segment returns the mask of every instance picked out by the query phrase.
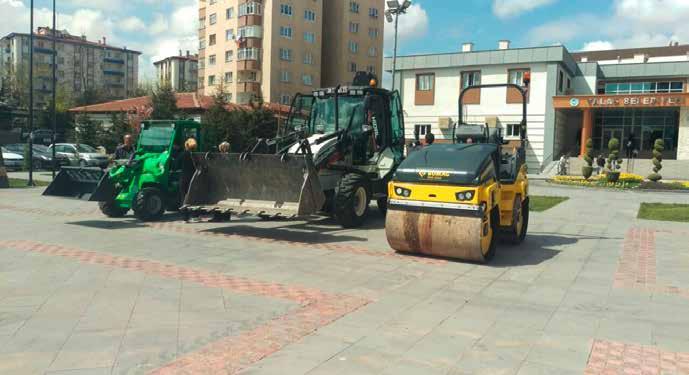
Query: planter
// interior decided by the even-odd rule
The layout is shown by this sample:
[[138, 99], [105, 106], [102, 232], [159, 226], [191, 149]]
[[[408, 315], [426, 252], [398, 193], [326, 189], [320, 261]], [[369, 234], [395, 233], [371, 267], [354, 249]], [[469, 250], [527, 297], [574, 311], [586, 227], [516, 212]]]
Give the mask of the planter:
[[606, 176], [607, 177], [607, 181], [613, 183], [617, 183], [619, 180], [620, 176], [620, 172], [608, 172]]
[[583, 166], [582, 169], [582, 173], [583, 177], [587, 180], [592, 176], [593, 171], [593, 167], [591, 166]]

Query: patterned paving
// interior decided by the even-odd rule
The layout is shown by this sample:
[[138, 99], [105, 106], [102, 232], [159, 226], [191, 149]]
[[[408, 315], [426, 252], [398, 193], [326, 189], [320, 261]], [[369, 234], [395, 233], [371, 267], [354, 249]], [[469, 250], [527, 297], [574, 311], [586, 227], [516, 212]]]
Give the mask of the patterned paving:
[[659, 375], [663, 374], [684, 375], [689, 374], [689, 353], [679, 353], [659, 350], [657, 347], [636, 345], [604, 340], [594, 340], [593, 346], [584, 375]]
[[689, 298], [689, 289], [684, 289], [669, 285], [657, 282], [656, 247], [656, 230], [641, 228], [632, 228], [627, 233], [623, 246], [623, 250], [618, 265], [613, 286], [617, 288], [633, 289], [650, 292], [679, 295]]
[[366, 300], [350, 296], [329, 294], [316, 289], [258, 281], [148, 260], [117, 256], [74, 248], [31, 241], [0, 241], [0, 247], [67, 258], [88, 264], [95, 264], [152, 274], [166, 278], [188, 281], [200, 284], [210, 288], [224, 288], [235, 292], [289, 300], [299, 303], [302, 307], [297, 310], [284, 315], [239, 336], [224, 338], [210, 344], [198, 351], [184, 356], [153, 372], [155, 374], [172, 374], [185, 373], [196, 374], [217, 373], [234, 374], [250, 365], [351, 312], [370, 302]]

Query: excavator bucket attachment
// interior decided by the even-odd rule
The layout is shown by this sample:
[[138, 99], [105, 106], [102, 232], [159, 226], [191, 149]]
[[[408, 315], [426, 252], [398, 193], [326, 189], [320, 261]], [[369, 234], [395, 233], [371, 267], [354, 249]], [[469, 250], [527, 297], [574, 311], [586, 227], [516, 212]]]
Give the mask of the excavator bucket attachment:
[[184, 209], [190, 212], [214, 212], [233, 213], [237, 215], [252, 214], [264, 217], [299, 217], [313, 215], [322, 209], [325, 202], [325, 195], [321, 187], [317, 171], [313, 163], [312, 155], [219, 154], [195, 155], [196, 171], [186, 195]]
[[63, 167], [53, 181], [45, 190], [43, 193], [44, 196], [53, 196], [89, 200], [103, 177], [106, 173], [102, 169], [98, 168]]

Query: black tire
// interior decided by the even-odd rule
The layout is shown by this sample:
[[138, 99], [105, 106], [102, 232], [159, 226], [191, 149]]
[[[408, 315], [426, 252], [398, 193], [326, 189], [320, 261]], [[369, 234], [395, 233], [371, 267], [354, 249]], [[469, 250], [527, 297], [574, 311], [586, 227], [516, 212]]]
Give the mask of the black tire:
[[494, 257], [496, 253], [498, 236], [499, 224], [498, 225], [500, 219], [499, 214], [499, 209], [496, 207], [491, 210], [489, 215], [490, 219], [490, 225], [492, 228], [492, 233], [489, 247], [487, 252], [484, 256], [484, 263], [490, 262]]
[[384, 216], [387, 214], [387, 210], [388, 198], [386, 197], [384, 198], [379, 198], [377, 201], [377, 206], [380, 213]]
[[140, 220], [145, 222], [158, 221], [163, 215], [165, 211], [165, 198], [162, 192], [156, 188], [145, 188], [136, 195], [133, 209], [136, 217]]
[[[366, 177], [358, 174], [351, 173], [343, 176], [337, 186], [334, 201], [334, 217], [343, 228], [353, 228], [361, 226], [364, 222], [368, 213], [370, 201], [370, 190], [368, 181]], [[365, 198], [361, 198], [361, 194], [365, 194]]]
[[129, 210], [119, 207], [113, 202], [109, 201], [110, 202], [99, 202], [98, 204], [99, 208], [104, 215], [111, 218], [120, 218], [125, 216]]
[[505, 239], [508, 243], [513, 245], [517, 245], [521, 244], [524, 240], [526, 236], [528, 228], [529, 214], [529, 201], [527, 197], [522, 203], [520, 194], [515, 198], [514, 209], [519, 209], [517, 215], [521, 215], [521, 222], [522, 220], [521, 228], [518, 228], [516, 215], [513, 219], [513, 223], [511, 227], [505, 232]]

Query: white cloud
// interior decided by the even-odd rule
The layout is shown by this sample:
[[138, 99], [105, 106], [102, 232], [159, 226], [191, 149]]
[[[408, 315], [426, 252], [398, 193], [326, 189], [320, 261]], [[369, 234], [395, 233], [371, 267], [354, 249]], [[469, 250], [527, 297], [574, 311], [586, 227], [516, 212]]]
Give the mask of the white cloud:
[[121, 30], [128, 32], [132, 32], [143, 31], [146, 27], [143, 21], [139, 18], [135, 16], [131, 16], [123, 19], [119, 21], [118, 25]]
[[615, 47], [611, 42], [607, 41], [597, 40], [599, 41], [595, 41], [587, 42], [581, 50], [584, 51], [595, 51], [608, 50], [615, 49]]
[[498, 18], [505, 19], [515, 17], [533, 10], [540, 7], [552, 4], [555, 0], [493, 0], [493, 12]]
[[189, 36], [190, 35], [196, 35], [198, 27], [198, 23], [197, 23], [199, 11], [197, 6], [183, 6], [176, 9], [172, 14], [171, 20], [174, 27], [171, 31], [179, 35]]
[[[413, 4], [407, 11], [407, 13], [399, 17], [398, 34], [398, 43], [404, 43], [405, 40], [410, 40], [423, 38], [428, 33], [429, 25], [429, 18], [425, 8], [424, 10], [420, 4]], [[394, 23], [385, 23], [385, 50], [391, 53], [394, 47]]]
[[154, 15], [153, 20], [148, 27], [148, 32], [153, 35], [161, 34], [161, 33], [169, 31], [169, 23], [167, 18], [162, 14], [158, 13]]

